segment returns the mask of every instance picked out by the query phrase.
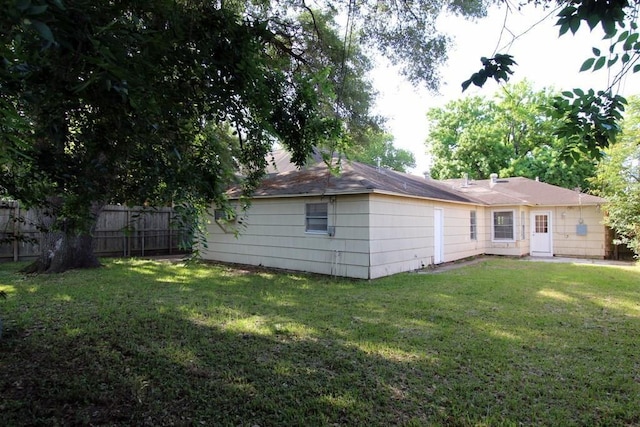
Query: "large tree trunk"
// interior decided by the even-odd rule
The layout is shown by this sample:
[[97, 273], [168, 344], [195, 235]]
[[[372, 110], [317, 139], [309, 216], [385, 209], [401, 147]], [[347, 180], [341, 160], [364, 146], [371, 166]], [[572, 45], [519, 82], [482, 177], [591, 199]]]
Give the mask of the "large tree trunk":
[[89, 234], [72, 234], [60, 232], [45, 232], [40, 242], [41, 253], [37, 260], [23, 269], [22, 271], [26, 273], [60, 273], [71, 269], [92, 268], [100, 267], [100, 263], [93, 251], [93, 237]]
[[96, 206], [91, 209], [91, 219], [87, 223], [87, 230], [79, 230], [74, 227], [68, 227], [64, 220], [58, 222], [57, 218], [46, 212], [38, 216], [42, 232], [40, 242], [40, 254], [37, 260], [24, 268], [21, 272], [30, 273], [60, 273], [72, 269], [96, 268], [101, 265], [93, 250], [93, 232], [96, 226], [98, 216], [103, 206]]

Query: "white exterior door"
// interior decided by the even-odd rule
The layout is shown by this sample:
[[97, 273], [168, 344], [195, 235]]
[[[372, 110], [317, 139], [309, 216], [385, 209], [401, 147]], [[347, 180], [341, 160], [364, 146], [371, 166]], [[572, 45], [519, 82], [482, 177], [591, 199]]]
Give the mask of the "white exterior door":
[[530, 252], [531, 256], [553, 256], [551, 213], [548, 211], [535, 211], [531, 213], [531, 241]]
[[439, 208], [434, 208], [434, 255], [433, 260], [434, 264], [439, 264], [444, 262], [444, 225], [444, 218], [443, 209]]

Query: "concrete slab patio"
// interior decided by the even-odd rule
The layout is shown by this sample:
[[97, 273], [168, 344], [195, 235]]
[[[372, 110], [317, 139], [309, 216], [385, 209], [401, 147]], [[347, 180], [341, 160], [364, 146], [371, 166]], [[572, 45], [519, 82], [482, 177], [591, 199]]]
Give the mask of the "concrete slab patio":
[[[588, 259], [564, 257], [534, 257], [528, 256], [520, 258], [509, 258], [524, 262], [559, 263], [586, 264], [595, 265], [599, 265], [622, 266], [631, 267], [638, 265], [638, 261], [623, 261], [615, 260], [593, 259]], [[496, 256], [484, 256], [471, 259], [456, 261], [417, 271], [420, 274], [433, 274], [448, 271], [459, 268], [477, 264], [481, 262], [499, 259], [502, 257]]]

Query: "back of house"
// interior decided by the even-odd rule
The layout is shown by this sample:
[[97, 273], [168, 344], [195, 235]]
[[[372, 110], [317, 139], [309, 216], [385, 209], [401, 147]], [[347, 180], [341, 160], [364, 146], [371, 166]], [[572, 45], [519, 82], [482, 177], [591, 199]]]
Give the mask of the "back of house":
[[208, 247], [202, 251], [204, 258], [217, 261], [365, 279], [372, 279], [484, 254], [515, 256], [563, 256], [605, 258], [609, 248], [601, 207], [605, 199], [524, 178], [496, 178], [481, 181], [457, 180], [439, 181], [347, 161], [330, 167], [317, 157], [301, 170], [291, 166], [283, 152], [274, 152], [274, 165], [269, 174], [253, 195], [250, 208], [244, 212], [239, 207], [239, 188], [231, 188], [228, 193], [235, 215], [217, 210], [209, 225]]

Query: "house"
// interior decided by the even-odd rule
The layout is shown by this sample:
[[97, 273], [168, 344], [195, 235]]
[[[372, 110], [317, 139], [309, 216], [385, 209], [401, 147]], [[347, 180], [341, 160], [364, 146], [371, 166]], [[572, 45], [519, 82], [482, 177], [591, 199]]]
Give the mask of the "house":
[[276, 151], [272, 169], [253, 196], [250, 208], [243, 212], [239, 206], [239, 188], [230, 188], [228, 195], [236, 210], [236, 216], [228, 217], [225, 212], [217, 211], [208, 228], [208, 248], [202, 251], [204, 259], [357, 278], [371, 279], [484, 254], [515, 256], [561, 256], [603, 258], [607, 255], [608, 245], [601, 207], [605, 199], [524, 178], [499, 178], [493, 174], [490, 180], [472, 181], [464, 179], [440, 181], [378, 168], [355, 162], [341, 161], [339, 174], [332, 173], [328, 166], [317, 157], [301, 170], [291, 166], [285, 153]]

